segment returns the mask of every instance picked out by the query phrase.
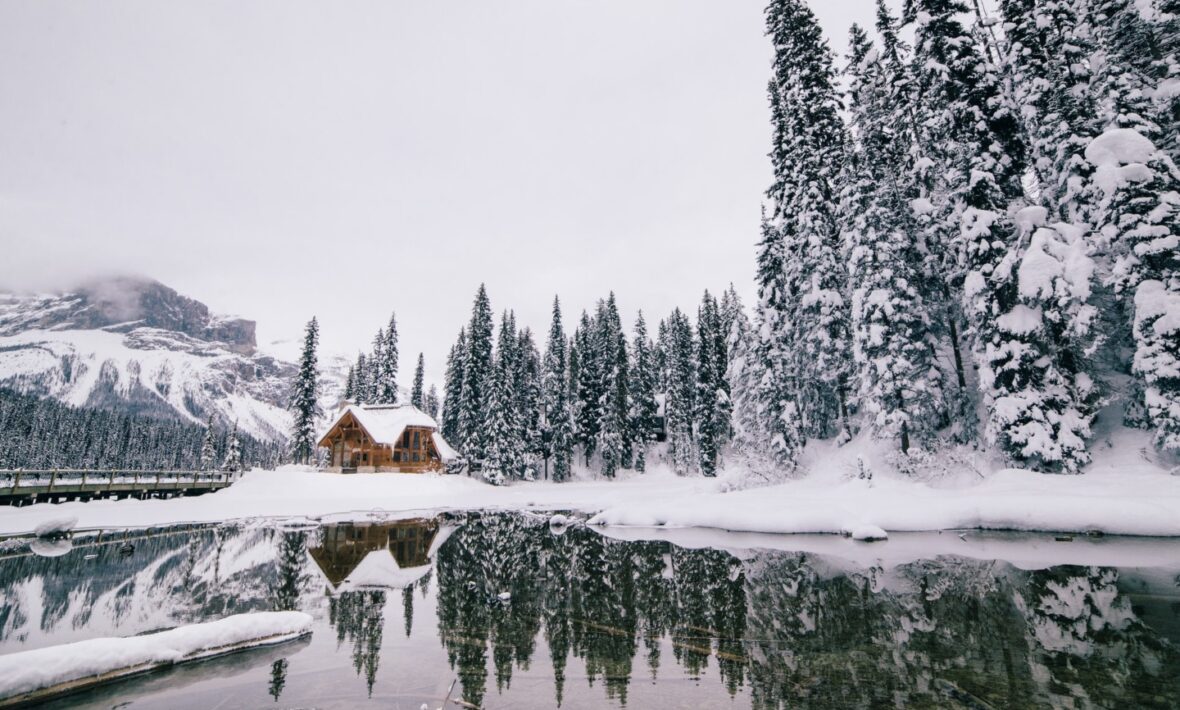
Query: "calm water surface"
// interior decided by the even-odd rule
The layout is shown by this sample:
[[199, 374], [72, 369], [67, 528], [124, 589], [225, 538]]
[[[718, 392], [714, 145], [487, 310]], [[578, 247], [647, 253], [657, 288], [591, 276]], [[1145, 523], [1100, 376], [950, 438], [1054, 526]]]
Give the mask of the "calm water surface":
[[[310, 639], [145, 676], [58, 701], [53, 707], [136, 708], [376, 707], [413, 709], [445, 707], [822, 708], [1180, 707], [1180, 541], [1156, 542], [1148, 562], [1129, 554], [1127, 566], [1026, 564], [942, 553], [889, 553], [900, 548], [893, 540], [873, 548], [835, 538], [820, 552], [767, 548], [768, 537], [697, 531], [665, 539], [617, 540], [580, 525], [552, 529], [547, 516], [473, 513], [398, 521], [379, 519], [297, 527], [274, 522], [75, 535], [71, 544], [54, 549], [12, 541], [0, 545], [0, 654], [102, 636], [137, 634], [247, 611], [301, 609], [316, 618]], [[1054, 550], [1052, 538], [1009, 537], [1004, 550]]]

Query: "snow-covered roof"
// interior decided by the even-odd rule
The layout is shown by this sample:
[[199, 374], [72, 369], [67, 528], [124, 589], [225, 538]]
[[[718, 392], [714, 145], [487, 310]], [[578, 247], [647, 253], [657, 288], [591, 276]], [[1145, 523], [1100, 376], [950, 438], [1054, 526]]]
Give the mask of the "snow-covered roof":
[[411, 404], [389, 405], [357, 405], [349, 404], [341, 410], [320, 439], [321, 446], [323, 441], [347, 415], [351, 414], [375, 443], [394, 446], [407, 426], [424, 427], [437, 431], [439, 425], [427, 414]]
[[439, 455], [444, 462], [451, 461], [459, 458], [462, 456], [448, 444], [443, 438], [439, 432], [436, 431], [432, 433], [432, 440]]
[[421, 579], [432, 568], [428, 563], [408, 568], [401, 568], [389, 550], [385, 548], [369, 552], [337, 588], [337, 592], [379, 588], [390, 589], [402, 589]]

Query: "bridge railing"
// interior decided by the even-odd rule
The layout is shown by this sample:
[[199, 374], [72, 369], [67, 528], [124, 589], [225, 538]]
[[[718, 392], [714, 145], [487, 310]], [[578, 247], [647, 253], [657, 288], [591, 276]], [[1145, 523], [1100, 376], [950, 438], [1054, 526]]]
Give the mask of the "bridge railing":
[[239, 474], [217, 471], [183, 471], [107, 469], [100, 470], [80, 469], [53, 469], [27, 470], [0, 470], [0, 494], [16, 494], [35, 488], [47, 493], [63, 489], [94, 491], [101, 491], [105, 488], [133, 486], [149, 490], [192, 487], [211, 487], [219, 483], [227, 485], [233, 482]]

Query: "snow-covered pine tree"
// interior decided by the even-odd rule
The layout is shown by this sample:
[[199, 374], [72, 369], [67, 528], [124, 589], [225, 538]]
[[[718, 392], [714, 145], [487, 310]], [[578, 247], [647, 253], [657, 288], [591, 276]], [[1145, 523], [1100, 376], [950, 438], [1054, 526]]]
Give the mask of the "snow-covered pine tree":
[[913, 237], [917, 230], [913, 214], [926, 206], [916, 199], [904, 177], [911, 168], [910, 151], [914, 138], [901, 114], [908, 99], [899, 95], [905, 88], [900, 46], [892, 36], [893, 22], [886, 9], [880, 7], [880, 25], [887, 44], [884, 54], [873, 48], [863, 30], [854, 25], [849, 38], [850, 121], [855, 139], [842, 177], [841, 210], [849, 273], [856, 400], [868, 415], [875, 437], [895, 439], [905, 452], [915, 429], [927, 434], [930, 423], [937, 421], [938, 379], [929, 342], [929, 314], [919, 289], [918, 265], [923, 255], [915, 249]]
[[372, 349], [367, 361], [369, 369], [367, 380], [368, 390], [366, 396], [366, 402], [373, 404], [386, 404], [382, 397], [386, 375], [386, 360], [383, 351], [385, 343], [384, 328], [380, 328], [373, 338]]
[[380, 343], [379, 347], [375, 347], [374, 356], [379, 362], [377, 369], [379, 380], [375, 383], [376, 387], [375, 397], [377, 402], [388, 404], [396, 404], [399, 396], [397, 381], [399, 366], [398, 333], [395, 313], [391, 316], [387, 326], [383, 331], [379, 330], [378, 337]]
[[1180, 449], [1180, 375], [1174, 370], [1177, 329], [1168, 309], [1180, 302], [1180, 171], [1170, 158], [1137, 129], [1112, 127], [1092, 142], [1085, 155], [1095, 168], [1093, 183], [1101, 195], [1095, 225], [1114, 260], [1108, 280], [1117, 295], [1129, 301], [1126, 309], [1132, 316], [1135, 352], [1131, 370], [1140, 378], [1150, 425], [1156, 430], [1156, 445], [1168, 449]]
[[535, 477], [539, 470], [541, 460], [545, 454], [542, 432], [541, 413], [541, 376], [542, 362], [531, 329], [526, 327], [519, 331], [517, 346], [517, 371], [515, 377], [515, 392], [521, 440], [524, 453], [524, 477], [530, 480]]
[[1154, 13], [1160, 49], [1159, 72], [1160, 77], [1154, 94], [1158, 104], [1157, 122], [1161, 125], [1161, 137], [1160, 148], [1166, 151], [1174, 162], [1180, 163], [1180, 0], [1156, 0]]
[[500, 485], [519, 476], [523, 457], [523, 453], [518, 433], [517, 413], [511, 383], [513, 377], [511, 360], [504, 357], [505, 353], [501, 351], [496, 354], [490, 378], [485, 383], [485, 400], [482, 410], [485, 414], [483, 429], [483, 443], [485, 454], [482, 459], [482, 474], [485, 480], [495, 485]]
[[636, 320], [632, 345], [633, 364], [630, 370], [630, 380], [629, 389], [631, 405], [629, 416], [630, 436], [634, 453], [634, 469], [642, 473], [646, 468], [648, 449], [657, 437], [657, 427], [658, 405], [656, 400], [658, 377], [653, 351], [654, 347], [647, 333], [646, 324], [641, 310]]
[[[574, 336], [577, 368], [571, 371], [576, 377], [575, 389], [576, 397], [574, 410], [576, 439], [577, 444], [581, 446], [585, 464], [588, 466], [598, 444], [603, 398], [602, 388], [603, 376], [602, 354], [595, 324], [584, 310]], [[600, 301], [600, 311], [603, 306]]]
[[838, 429], [851, 363], [845, 269], [840, 260], [837, 183], [845, 145], [845, 130], [841, 120], [833, 57], [815, 16], [802, 0], [772, 0], [767, 10], [767, 32], [774, 45], [772, 92], [778, 106], [772, 113], [774, 142], [771, 153], [775, 179], [767, 194], [771, 214], [767, 225], [781, 254], [781, 315], [774, 338], [787, 352], [786, 387], [795, 390], [804, 436], [832, 437]]
[[618, 469], [630, 466], [627, 418], [629, 409], [628, 394], [628, 353], [615, 298], [613, 291], [605, 303], [601, 304], [594, 324], [596, 347], [601, 365], [600, 399], [597, 450], [601, 453], [603, 475], [613, 478]]
[[567, 367], [567, 343], [563, 326], [559, 300], [555, 295], [552, 311], [552, 319], [547, 341], [542, 373], [542, 410], [544, 414], [544, 427], [547, 433], [546, 454], [552, 459], [553, 471], [552, 476], [554, 481], [563, 481], [569, 478], [573, 447], [573, 416], [571, 408]]
[[1084, 158], [1084, 149], [1100, 130], [1091, 85], [1090, 58], [1096, 51], [1084, 4], [1071, 0], [1001, 0], [1000, 9], [1004, 23], [1006, 43], [1005, 61], [1014, 100], [1021, 108], [1021, 116], [1042, 203], [1050, 208], [1054, 220], [1083, 225], [1091, 221], [1093, 200], [1086, 189], [1092, 169]]
[[696, 385], [694, 417], [699, 467], [705, 476], [715, 476], [720, 454], [729, 426], [729, 404], [728, 387], [724, 375], [726, 367], [726, 347], [719, 307], [714, 297], [706, 290], [698, 311], [696, 346]]
[[216, 457], [216, 434], [213, 415], [209, 415], [205, 433], [201, 449], [199, 465], [201, 471], [212, 471], [216, 469], [216, 465], [215, 461]]
[[440, 400], [437, 388], [434, 384], [431, 384], [424, 400], [425, 411], [429, 416], [437, 421], [440, 414]]
[[318, 345], [318, 322], [314, 316], [307, 324], [302, 352], [290, 402], [290, 409], [293, 415], [293, 424], [291, 442], [293, 459], [296, 463], [307, 464], [314, 460], [316, 418], [320, 416], [318, 401], [319, 392], [317, 351]]
[[988, 64], [972, 34], [960, 21], [968, 7], [958, 0], [914, 0], [916, 22], [913, 70], [918, 88], [919, 154], [927, 163], [925, 186], [933, 206], [926, 244], [943, 274], [933, 282], [944, 284], [943, 293], [962, 292], [961, 311], [948, 299], [944, 322], [955, 324], [966, 314], [979, 371], [979, 383], [988, 414], [987, 434], [1014, 460], [1045, 470], [1075, 470], [1088, 459], [1083, 442], [1089, 434], [1089, 376], [1082, 370], [1071, 340], [1059, 336], [1073, 326], [1047, 326], [1039, 299], [1052, 292], [1023, 283], [1019, 234], [1008, 211], [1023, 198], [1022, 178], [1028, 172], [1022, 123], [1001, 87], [995, 68]]
[[695, 352], [692, 326], [687, 317], [676, 308], [667, 320], [668, 351], [666, 361], [666, 381], [667, 385], [665, 411], [669, 452], [674, 470], [680, 475], [692, 471], [697, 459], [693, 434], [693, 422], [695, 410], [696, 376], [694, 362]]
[[463, 407], [462, 398], [462, 385], [464, 373], [464, 364], [466, 360], [467, 340], [465, 328], [461, 328], [457, 339], [448, 355], [444, 383], [444, 391], [445, 399], [443, 404], [441, 425], [443, 438], [458, 445], [461, 440], [460, 413]]
[[222, 472], [233, 474], [239, 473], [242, 469], [242, 460], [241, 443], [238, 434], [238, 427], [236, 422], [235, 422], [228, 436], [226, 447], [226, 454], [221, 467]]
[[370, 402], [369, 395], [371, 391], [369, 375], [370, 377], [371, 372], [367, 357], [362, 353], [358, 355], [357, 360], [354, 366], [354, 384], [352, 401], [358, 404], [365, 404]]
[[420, 353], [417, 361], [411, 393], [411, 404], [419, 409], [423, 409], [425, 404], [424, 381], [424, 354]]
[[493, 325], [491, 308], [485, 287], [482, 283], [475, 298], [471, 320], [468, 327], [461, 389], [458, 444], [465, 456], [474, 461], [482, 461], [486, 451], [486, 438], [483, 429], [485, 417], [483, 407], [488, 398], [488, 385], [493, 371]]
[[343, 395], [345, 400], [351, 402], [355, 402], [356, 386], [356, 365], [350, 365], [347, 373], [344, 391]]

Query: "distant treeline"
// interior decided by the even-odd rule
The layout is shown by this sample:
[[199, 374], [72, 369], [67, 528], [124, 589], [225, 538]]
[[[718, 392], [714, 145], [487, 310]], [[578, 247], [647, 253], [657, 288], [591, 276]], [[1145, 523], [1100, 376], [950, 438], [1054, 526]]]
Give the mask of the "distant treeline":
[[[0, 387], [0, 469], [49, 469], [54, 468], [162, 470], [194, 470], [200, 466], [202, 446], [207, 427], [186, 422], [154, 419], [104, 410], [72, 407], [51, 399], [44, 399]], [[269, 467], [281, 463], [286, 453], [284, 444], [260, 441], [239, 431], [238, 436], [244, 467]], [[221, 429], [214, 432], [215, 461], [219, 465], [227, 453], [230, 431]]]

